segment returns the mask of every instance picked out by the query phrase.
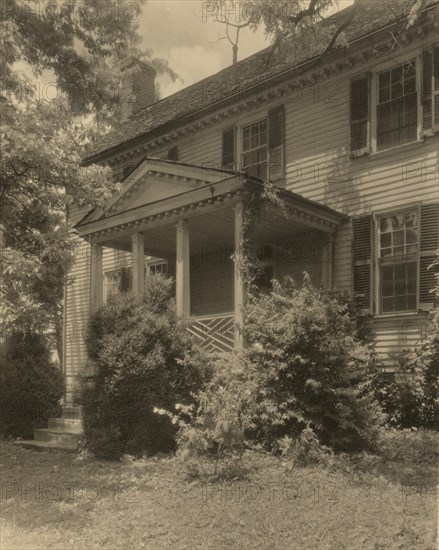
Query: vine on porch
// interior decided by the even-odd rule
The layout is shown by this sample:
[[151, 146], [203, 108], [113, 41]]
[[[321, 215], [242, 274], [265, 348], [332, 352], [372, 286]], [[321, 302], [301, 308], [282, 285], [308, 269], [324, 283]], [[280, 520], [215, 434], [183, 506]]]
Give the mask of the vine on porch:
[[261, 181], [262, 190], [261, 192], [249, 194], [244, 201], [243, 228], [241, 245], [240, 266], [246, 292], [247, 299], [250, 300], [258, 295], [258, 288], [255, 282], [259, 276], [263, 273], [264, 264], [260, 254], [265, 246], [270, 246], [274, 243], [268, 242], [258, 242], [251, 237], [252, 233], [261, 221], [263, 213], [274, 207], [280, 216], [287, 217], [287, 207], [285, 201], [281, 196], [279, 187], [269, 181]]

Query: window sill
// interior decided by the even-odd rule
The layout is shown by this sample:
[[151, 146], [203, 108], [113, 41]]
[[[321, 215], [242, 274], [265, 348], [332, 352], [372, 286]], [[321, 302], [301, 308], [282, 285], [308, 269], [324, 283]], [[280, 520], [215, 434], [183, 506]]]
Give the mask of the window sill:
[[422, 315], [424, 316], [428, 315], [429, 312], [424, 310], [417, 310], [415, 311], [404, 312], [390, 313], [382, 313], [374, 315], [373, 318], [379, 320], [392, 319], [409, 318], [418, 316]]
[[424, 144], [424, 139], [422, 138], [419, 140], [417, 140], [407, 143], [386, 149], [373, 151], [369, 152], [369, 157], [373, 158], [377, 156], [383, 156], [392, 154], [396, 152], [404, 151], [406, 149], [422, 147]]

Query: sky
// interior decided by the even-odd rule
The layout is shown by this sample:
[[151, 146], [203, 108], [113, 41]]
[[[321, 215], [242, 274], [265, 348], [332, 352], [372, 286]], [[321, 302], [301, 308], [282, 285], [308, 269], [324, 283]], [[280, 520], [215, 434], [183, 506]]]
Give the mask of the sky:
[[[232, 63], [232, 47], [228, 40], [221, 39], [225, 36], [224, 25], [214, 21], [210, 3], [202, 0], [148, 0], [139, 19], [139, 30], [143, 38], [143, 47], [153, 48], [154, 56], [166, 59], [173, 70], [180, 76], [180, 80], [173, 82], [168, 77], [157, 77], [161, 90], [161, 96], [165, 97], [201, 79], [217, 72]], [[263, 31], [259, 30], [255, 33], [248, 29], [242, 29], [239, 42], [238, 59], [243, 59], [269, 45]], [[243, 18], [250, 0], [236, 0], [236, 14], [230, 11], [229, 18]], [[354, 0], [339, 0], [340, 9], [352, 4]]]

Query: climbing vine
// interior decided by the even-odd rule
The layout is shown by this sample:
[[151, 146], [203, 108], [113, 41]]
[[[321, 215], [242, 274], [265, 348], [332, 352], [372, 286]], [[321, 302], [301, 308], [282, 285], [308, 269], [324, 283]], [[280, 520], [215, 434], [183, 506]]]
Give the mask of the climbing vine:
[[273, 245], [269, 242], [261, 242], [251, 237], [255, 230], [261, 222], [263, 218], [263, 214], [267, 212], [271, 209], [275, 209], [281, 216], [287, 216], [287, 208], [284, 199], [281, 197], [280, 188], [275, 186], [272, 182], [265, 181], [261, 182], [262, 190], [248, 195], [244, 202], [243, 231], [241, 246], [240, 266], [246, 290], [247, 297], [250, 301], [254, 295], [258, 293], [258, 288], [255, 283], [259, 276], [263, 273], [264, 265], [263, 261], [261, 257], [265, 247]]

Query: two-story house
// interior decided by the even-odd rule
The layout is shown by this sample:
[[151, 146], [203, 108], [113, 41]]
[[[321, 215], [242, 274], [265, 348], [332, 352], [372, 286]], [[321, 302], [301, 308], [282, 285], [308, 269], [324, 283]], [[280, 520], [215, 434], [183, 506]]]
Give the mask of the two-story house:
[[[261, 285], [267, 285], [271, 279], [289, 275], [301, 280], [306, 270], [315, 284], [358, 294], [364, 312], [371, 316], [376, 348], [389, 368], [395, 365], [395, 354], [415, 345], [434, 305], [435, 272], [428, 268], [439, 245], [439, 14], [437, 2], [426, 2], [418, 19], [411, 26], [402, 10], [389, 9], [388, 3], [362, 3], [348, 31], [349, 47], [335, 49], [321, 58], [304, 59], [294, 65], [267, 49], [155, 103], [153, 68], [132, 58], [121, 67], [132, 94], [124, 106], [124, 119], [84, 158], [84, 164], [109, 163], [123, 189], [104, 206], [89, 212], [72, 208], [69, 216], [78, 233], [76, 260], [65, 296], [65, 339], [64, 367], [70, 396], [78, 374], [85, 372], [86, 358], [83, 333], [89, 314], [123, 289], [140, 293], [151, 274], [162, 272], [174, 277], [178, 314], [194, 318], [191, 329], [209, 351], [230, 351], [242, 345], [241, 330], [245, 295], [240, 263], [246, 212], [244, 203], [261, 193], [267, 180], [279, 187], [286, 212], [281, 214], [273, 205], [264, 210], [250, 237], [259, 245], [265, 272]], [[336, 15], [338, 23], [350, 14], [349, 7]]]

